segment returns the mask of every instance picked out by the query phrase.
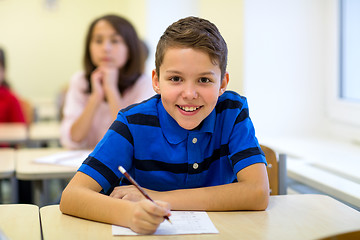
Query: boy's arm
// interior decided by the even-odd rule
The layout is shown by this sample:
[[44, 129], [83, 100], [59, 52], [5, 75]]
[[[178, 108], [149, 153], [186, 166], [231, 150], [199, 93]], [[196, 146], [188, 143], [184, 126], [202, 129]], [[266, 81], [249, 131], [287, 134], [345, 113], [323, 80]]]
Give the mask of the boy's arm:
[[112, 198], [100, 193], [101, 187], [96, 181], [87, 175], [81, 172], [77, 172], [66, 188], [63, 192], [60, 204], [60, 209], [63, 213], [83, 218], [122, 226], [129, 227], [134, 231], [139, 233], [150, 234], [155, 232], [160, 223], [164, 220], [164, 216], [169, 216], [169, 205], [162, 202], [157, 202], [157, 205], [148, 200], [144, 200], [137, 202], [133, 202], [125, 200]]
[[[269, 194], [269, 186], [267, 172], [265, 164], [261, 163], [257, 163], [249, 166], [243, 169], [237, 173], [238, 182], [234, 183], [210, 187], [177, 190], [164, 192], [159, 192], [147, 190], [150, 196], [154, 199], [164, 201], [170, 203], [173, 210], [196, 210], [219, 211], [242, 210], [265, 210], [268, 204]], [[120, 187], [115, 189], [111, 196], [118, 198], [123, 198], [136, 201], [141, 198], [140, 194], [135, 188], [129, 187]]]
[[154, 197], [157, 199], [169, 202], [173, 209], [182, 210], [196, 210], [219, 211], [242, 210], [265, 210], [268, 204], [269, 194], [269, 186], [267, 173], [265, 164], [261, 163], [257, 163], [249, 166], [243, 169], [237, 173], [238, 182], [234, 183], [210, 187], [184, 190], [178, 190], [165, 193], [158, 193], [160, 197]]

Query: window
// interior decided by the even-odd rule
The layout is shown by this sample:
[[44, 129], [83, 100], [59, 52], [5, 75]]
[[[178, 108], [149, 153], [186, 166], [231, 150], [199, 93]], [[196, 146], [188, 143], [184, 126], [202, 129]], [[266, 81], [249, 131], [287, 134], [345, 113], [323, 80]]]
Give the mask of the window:
[[328, 77], [331, 81], [329, 96], [328, 113], [331, 118], [351, 126], [360, 127], [360, 69], [359, 65], [360, 61], [360, 30], [359, 26], [360, 20], [360, 1], [356, 0], [336, 0], [331, 10], [329, 24], [330, 31], [329, 34], [329, 63], [327, 72], [329, 73]]
[[340, 98], [350, 101], [357, 101], [360, 103], [360, 51], [360, 1], [356, 0], [340, 0], [340, 12], [339, 17], [340, 25], [339, 23], [340, 43], [340, 53], [340, 88], [339, 90]]

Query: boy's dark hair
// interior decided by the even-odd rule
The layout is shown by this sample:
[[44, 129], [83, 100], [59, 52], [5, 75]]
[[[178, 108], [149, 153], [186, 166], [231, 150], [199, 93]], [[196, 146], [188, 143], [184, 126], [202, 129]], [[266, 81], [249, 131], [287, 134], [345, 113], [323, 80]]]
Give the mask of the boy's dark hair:
[[91, 82], [90, 78], [91, 74], [96, 68], [91, 59], [90, 50], [90, 45], [93, 31], [94, 27], [100, 20], [104, 20], [111, 24], [117, 33], [122, 36], [128, 48], [128, 59], [126, 63], [123, 68], [119, 69], [119, 73], [118, 86], [120, 92], [122, 93], [128, 88], [134, 84], [143, 72], [144, 66], [144, 52], [137, 34], [136, 31], [130, 22], [124, 18], [116, 15], [105, 15], [94, 20], [90, 25], [87, 33], [85, 45], [84, 65], [85, 69], [85, 76], [89, 83], [89, 87], [88, 92], [91, 92]]
[[[0, 67], [1, 65], [5, 72], [6, 65], [5, 56], [5, 54], [4, 50], [0, 48]], [[0, 82], [0, 86], [3, 86], [8, 88], [10, 87], [6, 80], [7, 79], [3, 79], [3, 80], [4, 81]]]
[[155, 57], [156, 72], [159, 77], [159, 70], [163, 60], [166, 50], [171, 47], [192, 48], [206, 52], [210, 57], [213, 63], [219, 65], [221, 72], [221, 81], [226, 73], [227, 59], [227, 45], [216, 26], [208, 20], [195, 17], [188, 17], [179, 20], [168, 27], [160, 38], [157, 47]]

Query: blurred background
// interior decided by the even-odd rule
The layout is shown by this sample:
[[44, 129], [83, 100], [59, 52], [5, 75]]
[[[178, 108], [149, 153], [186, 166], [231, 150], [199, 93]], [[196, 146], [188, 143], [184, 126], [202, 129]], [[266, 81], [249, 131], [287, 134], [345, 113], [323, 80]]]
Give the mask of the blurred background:
[[[150, 53], [146, 66], [146, 72], [149, 76], [154, 66], [154, 57], [157, 41], [167, 26], [181, 18], [192, 15], [208, 19], [217, 25], [228, 45], [228, 70], [230, 74], [229, 88], [247, 97], [251, 116], [260, 142], [288, 155], [289, 164], [287, 169], [290, 177], [308, 186], [324, 191], [356, 206], [360, 207], [360, 181], [358, 173], [360, 169], [360, 74], [358, 64], [360, 60], [360, 27], [360, 1], [354, 0], [183, 0], [104, 0], [100, 1], [90, 0], [0, 0], [0, 47], [4, 48], [7, 54], [7, 77], [14, 91], [19, 95], [29, 100], [35, 106], [37, 119], [41, 121], [59, 121], [59, 95], [67, 85], [73, 73], [82, 69], [85, 34], [91, 21], [100, 16], [111, 13], [122, 15], [132, 22], [141, 37], [148, 45]], [[300, 169], [299, 163], [308, 170]], [[312, 173], [305, 176], [306, 170]]]
[[259, 135], [321, 135], [355, 139], [359, 138], [360, 128], [339, 119], [331, 112], [334, 107], [332, 100], [336, 98], [333, 88], [338, 82], [338, 23], [339, 1], [333, 0], [271, 0], [225, 0], [220, 2], [215, 0], [187, 0], [177, 1], [155, 0], [114, 0], [92, 1], [79, 0], [75, 1], [65, 0], [0, 0], [0, 46], [6, 50], [8, 63], [7, 71], [8, 79], [17, 93], [33, 102], [40, 117], [50, 118], [56, 115], [56, 100], [59, 93], [67, 84], [72, 74], [82, 68], [84, 38], [89, 24], [96, 17], [110, 13], [122, 14], [134, 24], [140, 36], [148, 44], [150, 51], [146, 72], [150, 75], [154, 65], [154, 52], [158, 39], [167, 26], [180, 18], [193, 15], [209, 19], [217, 25], [228, 44], [229, 52], [228, 70], [230, 74], [230, 89], [249, 97], [250, 113]]

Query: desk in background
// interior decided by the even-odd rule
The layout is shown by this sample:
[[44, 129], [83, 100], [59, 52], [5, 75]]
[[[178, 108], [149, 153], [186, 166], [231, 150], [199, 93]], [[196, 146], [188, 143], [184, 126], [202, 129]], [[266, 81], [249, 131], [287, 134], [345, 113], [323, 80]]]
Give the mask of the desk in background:
[[21, 239], [34, 240], [32, 239], [41, 240], [41, 231], [39, 213], [39, 207], [34, 205], [20, 204], [4, 204], [0, 206], [0, 227], [1, 231], [5, 234], [7, 238], [12, 240]]
[[[346, 232], [360, 229], [360, 212], [353, 209], [332, 198], [322, 195], [283, 195], [279, 196], [271, 196], [269, 205], [266, 211], [245, 211], [223, 212], [210, 212], [208, 213], [215, 226], [219, 230], [219, 234], [183, 235], [179, 236], [175, 235], [171, 236], [141, 236], [137, 237], [131, 236], [121, 236], [123, 240], [145, 239], [214, 239], [218, 240], [227, 239], [287, 239], [297, 240], [316, 239], [342, 232]], [[111, 225], [82, 219], [62, 214], [59, 209], [59, 205], [53, 205], [40, 208], [40, 212], [44, 239], [118, 239], [119, 236], [112, 236]]]
[[0, 123], [0, 144], [22, 144], [26, 143], [28, 135], [27, 128], [26, 124], [22, 123]]
[[17, 182], [15, 178], [15, 150], [12, 148], [0, 148], [0, 203], [4, 202], [3, 201], [2, 196], [2, 184], [1, 180], [6, 179], [10, 180], [11, 188], [11, 202], [15, 203], [16, 201], [17, 203]]
[[44, 145], [48, 145], [52, 142], [55, 142], [57, 146], [61, 146], [59, 141], [60, 137], [60, 122], [56, 121], [39, 121], [41, 122], [36, 122], [32, 123], [29, 127], [29, 144], [34, 145], [32, 146], [38, 147]]
[[53, 179], [67, 179], [72, 178], [77, 171], [78, 167], [63, 166], [59, 165], [43, 164], [36, 163], [33, 161], [37, 158], [57, 153], [63, 152], [68, 150], [61, 148], [30, 148], [28, 149], [20, 149], [16, 151], [16, 164], [15, 168], [16, 174], [16, 178], [20, 180], [31, 180], [34, 184], [34, 197], [35, 203], [41, 206], [49, 203], [49, 187], [46, 180]]

